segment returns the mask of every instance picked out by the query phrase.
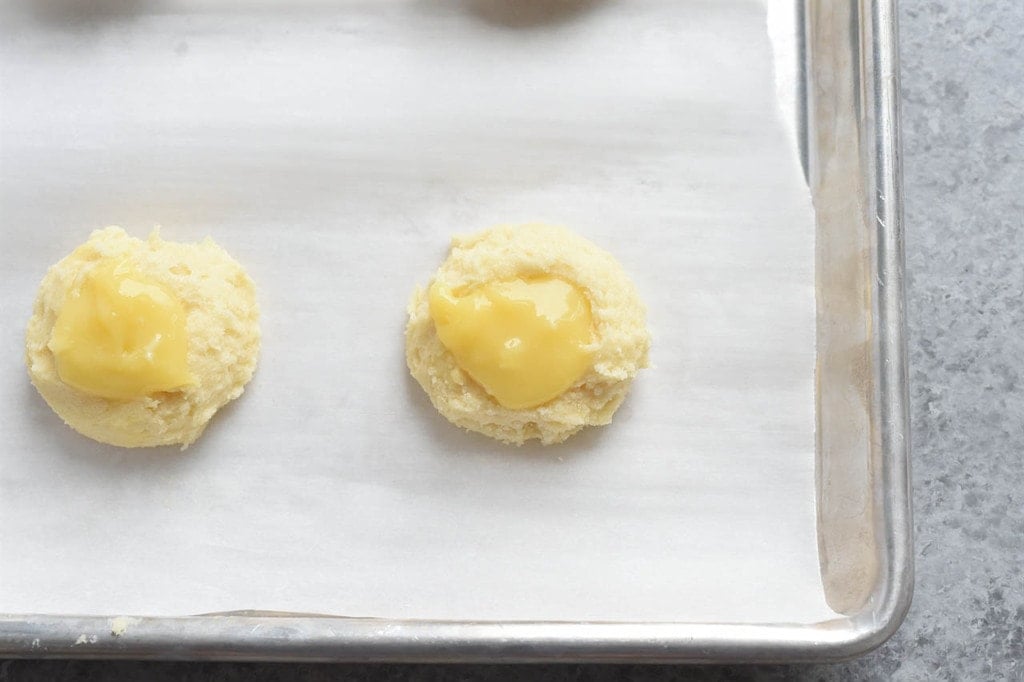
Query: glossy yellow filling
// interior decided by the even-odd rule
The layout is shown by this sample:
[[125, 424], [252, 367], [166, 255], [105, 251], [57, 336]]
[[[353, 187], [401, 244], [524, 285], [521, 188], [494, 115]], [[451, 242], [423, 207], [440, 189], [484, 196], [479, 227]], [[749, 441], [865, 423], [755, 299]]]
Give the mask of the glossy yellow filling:
[[180, 301], [162, 285], [133, 271], [131, 264], [123, 260], [110, 259], [97, 264], [69, 294], [57, 317], [48, 345], [55, 356], [58, 375], [63, 382], [81, 391], [104, 398], [128, 400], [159, 392], [176, 390], [195, 382], [187, 363], [186, 311]]
[[526, 409], [536, 407], [556, 398], [574, 385], [587, 371], [592, 363], [588, 347], [593, 341], [593, 325], [589, 303], [583, 292], [567, 281], [555, 277], [539, 276], [487, 283], [461, 293], [452, 292], [435, 282], [429, 290], [430, 313], [441, 341], [461, 368], [502, 406], [511, 409]]

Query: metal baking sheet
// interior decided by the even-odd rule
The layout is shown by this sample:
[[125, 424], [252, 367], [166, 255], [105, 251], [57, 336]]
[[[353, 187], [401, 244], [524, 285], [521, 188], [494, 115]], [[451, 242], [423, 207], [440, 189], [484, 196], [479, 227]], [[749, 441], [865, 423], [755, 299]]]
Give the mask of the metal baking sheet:
[[[879, 642], [897, 626], [909, 599], [910, 572], [894, 17], [890, 2], [504, 0], [63, 2], [10, 2], [0, 25], [0, 205], [5, 443], [0, 451], [0, 614], [0, 650], [9, 655], [401, 660], [777, 660], [850, 656]], [[655, 337], [653, 361], [613, 424], [554, 448], [507, 449], [446, 425], [404, 373], [401, 343], [405, 299], [441, 260], [450, 234], [530, 219], [568, 224], [616, 254], [639, 283]], [[64, 428], [29, 387], [22, 364], [22, 331], [41, 272], [97, 227], [113, 222], [141, 235], [158, 223], [167, 239], [214, 237], [246, 264], [260, 288], [265, 342], [252, 388], [190, 450], [124, 451], [90, 443]]]

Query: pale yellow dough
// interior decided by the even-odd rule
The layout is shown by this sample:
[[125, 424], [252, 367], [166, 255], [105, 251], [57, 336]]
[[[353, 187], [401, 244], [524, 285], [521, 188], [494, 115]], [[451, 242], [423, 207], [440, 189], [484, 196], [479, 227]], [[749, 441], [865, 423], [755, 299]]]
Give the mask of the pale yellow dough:
[[430, 316], [427, 289], [417, 288], [411, 299], [406, 334], [406, 360], [412, 375], [426, 391], [436, 409], [452, 423], [513, 445], [535, 438], [546, 444], [560, 443], [586, 426], [607, 424], [625, 397], [638, 370], [647, 366], [650, 337], [646, 324], [645, 309], [632, 282], [614, 257], [585, 239], [564, 228], [540, 224], [500, 226], [472, 235], [454, 237], [450, 254], [434, 276], [450, 289], [466, 288], [483, 283], [541, 274], [562, 278], [586, 292], [594, 322], [593, 365], [578, 383], [560, 396], [537, 408], [514, 410], [502, 407], [461, 369], [439, 339]]
[[[218, 409], [240, 395], [255, 370], [260, 343], [259, 316], [254, 284], [241, 266], [209, 238], [197, 244], [167, 242], [154, 231], [146, 241], [128, 236], [120, 227], [110, 227], [93, 232], [88, 241], [48, 270], [41, 284], [27, 331], [26, 359], [31, 380], [47, 403], [71, 428], [97, 441], [127, 448], [179, 444], [185, 447], [197, 439]], [[188, 338], [188, 365], [198, 382], [178, 391], [159, 393], [126, 402], [93, 396], [63, 384], [57, 373], [54, 357], [48, 345], [54, 324], [67, 295], [93, 266], [106, 257], [127, 258], [140, 273], [173, 291], [186, 309]]]

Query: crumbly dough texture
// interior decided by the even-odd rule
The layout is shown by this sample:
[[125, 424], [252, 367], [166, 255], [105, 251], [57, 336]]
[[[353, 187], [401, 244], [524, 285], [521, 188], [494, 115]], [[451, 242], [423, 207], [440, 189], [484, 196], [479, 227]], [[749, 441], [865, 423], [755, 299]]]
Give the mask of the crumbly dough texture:
[[631, 382], [640, 369], [647, 366], [650, 337], [646, 324], [646, 312], [635, 287], [618, 262], [596, 245], [564, 228], [540, 224], [500, 226], [472, 235], [454, 237], [449, 255], [434, 277], [453, 290], [489, 282], [542, 274], [563, 278], [584, 291], [590, 303], [595, 332], [592, 369], [574, 386], [554, 400], [533, 409], [514, 410], [502, 407], [461, 369], [439, 339], [429, 309], [427, 289], [417, 288], [409, 304], [406, 334], [406, 360], [412, 375], [427, 392], [435, 408], [453, 424], [517, 446], [533, 438], [545, 444], [560, 443], [587, 425], [607, 425], [628, 392]]
[[[130, 236], [117, 226], [94, 231], [88, 241], [49, 269], [42, 281], [27, 330], [26, 357], [30, 379], [47, 403], [73, 429], [95, 440], [117, 446], [140, 447], [179, 444], [184, 447], [195, 441], [218, 409], [240, 395], [255, 370], [260, 342], [255, 285], [240, 265], [209, 238], [197, 244], [166, 242], [155, 231], [144, 241]], [[162, 392], [126, 402], [93, 396], [66, 385], [59, 379], [54, 356], [48, 345], [55, 321], [69, 292], [96, 263], [107, 257], [128, 258], [141, 273], [174, 291], [187, 311], [188, 364], [198, 383], [173, 392]]]

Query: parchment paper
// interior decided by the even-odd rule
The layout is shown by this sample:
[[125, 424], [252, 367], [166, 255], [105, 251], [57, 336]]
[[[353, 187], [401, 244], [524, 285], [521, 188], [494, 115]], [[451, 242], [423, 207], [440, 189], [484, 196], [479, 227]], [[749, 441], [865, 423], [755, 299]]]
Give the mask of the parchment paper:
[[[814, 340], [813, 219], [793, 140], [780, 111], [764, 4], [751, 0], [648, 0], [575, 2], [544, 13], [540, 3], [442, 0], [297, 2], [145, 1], [92, 4], [53, 1], [6, 6], [0, 37], [0, 421], [0, 612], [168, 615], [251, 609], [417, 618], [810, 622], [829, 617], [819, 578], [814, 513]], [[402, 334], [407, 298], [443, 259], [450, 234], [532, 219], [567, 224], [614, 253], [636, 280], [649, 309], [654, 366], [642, 374], [612, 426], [588, 431], [561, 447], [512, 449], [455, 429], [435, 413], [404, 367]], [[128, 451], [95, 444], [65, 428], [29, 385], [23, 362], [23, 333], [38, 282], [48, 266], [107, 223], [142, 236], [159, 223], [166, 239], [193, 240], [210, 234], [247, 266], [259, 287], [264, 338], [260, 367], [249, 389], [187, 450]]]

